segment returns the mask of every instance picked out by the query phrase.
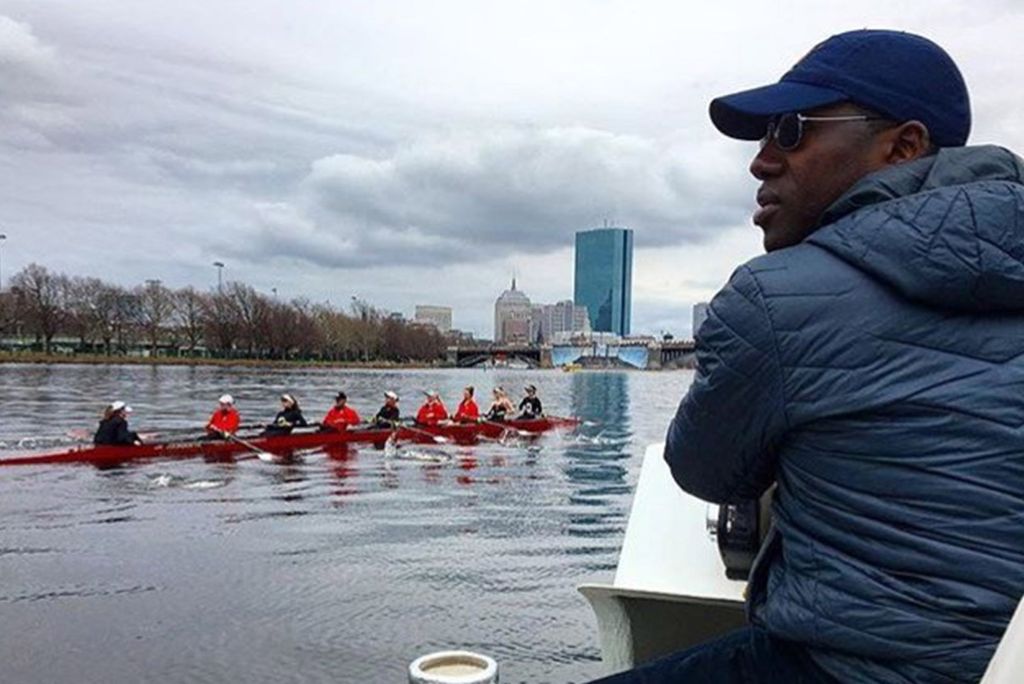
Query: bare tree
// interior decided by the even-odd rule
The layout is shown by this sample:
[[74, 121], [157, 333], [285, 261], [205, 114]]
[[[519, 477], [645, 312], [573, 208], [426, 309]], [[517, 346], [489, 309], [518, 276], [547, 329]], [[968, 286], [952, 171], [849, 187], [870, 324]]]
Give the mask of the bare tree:
[[206, 324], [206, 313], [210, 307], [209, 297], [197, 291], [192, 287], [187, 287], [174, 293], [173, 301], [174, 305], [174, 321], [179, 332], [184, 339], [188, 346], [189, 355], [194, 356], [197, 348], [203, 340], [203, 335]]
[[233, 299], [227, 294], [221, 291], [207, 298], [204, 303], [204, 333], [207, 346], [217, 350], [221, 356], [232, 355], [237, 346], [241, 328], [241, 324], [234, 305]]
[[290, 303], [296, 314], [291, 333], [293, 339], [291, 343], [300, 358], [311, 358], [315, 356], [322, 358], [325, 338], [314, 316], [314, 307], [310, 301], [304, 298], [297, 298]]
[[50, 353], [53, 338], [61, 329], [67, 317], [68, 278], [61, 274], [53, 274], [41, 265], [32, 263], [16, 274], [11, 280], [12, 291], [16, 287], [20, 295], [20, 303], [24, 312], [27, 325], [42, 345], [45, 353]]
[[227, 283], [225, 290], [237, 315], [240, 326], [242, 339], [247, 348], [247, 357], [254, 358], [265, 355], [269, 348], [269, 342], [266, 323], [270, 308], [270, 303], [267, 298], [256, 291], [252, 286], [238, 282]]
[[0, 338], [9, 336], [18, 333], [21, 323], [21, 312], [19, 304], [19, 291], [9, 289], [5, 291], [0, 291]]
[[133, 292], [136, 302], [139, 325], [149, 343], [151, 355], [156, 355], [161, 336], [165, 333], [174, 311], [174, 299], [172, 293], [157, 280], [150, 280], [143, 286], [136, 287]]
[[76, 276], [69, 279], [66, 328], [78, 338], [80, 349], [86, 350], [91, 348], [95, 340], [101, 337], [102, 329], [96, 313], [97, 302], [101, 293], [107, 286], [98, 278]]

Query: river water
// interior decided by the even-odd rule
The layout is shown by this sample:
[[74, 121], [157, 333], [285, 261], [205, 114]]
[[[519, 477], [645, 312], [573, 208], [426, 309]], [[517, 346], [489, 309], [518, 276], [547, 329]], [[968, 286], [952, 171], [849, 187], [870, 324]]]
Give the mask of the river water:
[[663, 438], [665, 427], [693, 375], [688, 372], [580, 372], [475, 370], [391, 371], [282, 370], [194, 367], [1, 365], [0, 370], [0, 444], [33, 434], [59, 435], [70, 428], [93, 429], [103, 402], [122, 397], [134, 406], [133, 430], [201, 425], [221, 392], [232, 392], [246, 423], [272, 418], [280, 391], [295, 392], [310, 420], [320, 419], [338, 388], [365, 417], [374, 413], [386, 388], [401, 393], [403, 413], [414, 413], [423, 389], [437, 388], [452, 409], [463, 385], [474, 384], [482, 400], [496, 383], [517, 392], [526, 382], [537, 384], [547, 412], [589, 420], [576, 434], [547, 436], [535, 444], [485, 444], [472, 447], [403, 445], [391, 459], [369, 446], [336, 458], [314, 453], [289, 466], [251, 460], [209, 464], [200, 459], [141, 463], [103, 471], [87, 466], [44, 466], [0, 469], [0, 661], [6, 682], [405, 682], [407, 663], [423, 653], [457, 646], [484, 652], [500, 661], [503, 683], [583, 682], [601, 674], [595, 620], [575, 585], [587, 581], [611, 581], [644, 448]]

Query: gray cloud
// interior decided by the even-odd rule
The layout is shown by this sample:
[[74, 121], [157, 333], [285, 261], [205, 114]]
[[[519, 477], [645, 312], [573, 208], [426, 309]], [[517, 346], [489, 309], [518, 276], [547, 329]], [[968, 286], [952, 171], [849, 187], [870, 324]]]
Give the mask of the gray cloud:
[[749, 192], [736, 180], [742, 161], [721, 165], [721, 174], [731, 173], [733, 182], [715, 183], [715, 169], [687, 170], [688, 148], [677, 141], [663, 141], [579, 127], [567, 128], [503, 127], [415, 139], [382, 158], [343, 153], [315, 160], [294, 205], [261, 212], [263, 220], [248, 248], [252, 255], [269, 252], [308, 260], [321, 265], [364, 266], [385, 263], [422, 263], [487, 259], [511, 249], [519, 253], [543, 253], [571, 245], [574, 231], [602, 225], [606, 219], [635, 228], [639, 245], [654, 246], [704, 241], [745, 218], [750, 202]]

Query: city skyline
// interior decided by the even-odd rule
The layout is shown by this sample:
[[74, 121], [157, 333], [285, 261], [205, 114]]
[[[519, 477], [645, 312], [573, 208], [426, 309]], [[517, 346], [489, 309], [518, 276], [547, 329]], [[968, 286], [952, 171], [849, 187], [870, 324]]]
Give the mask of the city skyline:
[[610, 218], [635, 230], [632, 332], [689, 334], [692, 304], [710, 299], [738, 265], [761, 253], [761, 232], [750, 223], [757, 183], [746, 171], [757, 145], [725, 139], [708, 122], [710, 98], [777, 78], [812, 46], [832, 33], [867, 25], [917, 31], [941, 43], [961, 65], [970, 87], [975, 116], [971, 142], [997, 141], [1013, 149], [1024, 148], [1016, 38], [1024, 27], [1024, 11], [1007, 3], [943, 2], [943, 10], [871, 0], [843, 7], [797, 0], [786, 14], [764, 4], [693, 6], [653, 2], [641, 13], [629, 2], [483, 5], [443, 0], [429, 5], [339, 2], [295, 12], [292, 4], [271, 0], [240, 10], [234, 3], [104, 1], [102, 13], [56, 3], [8, 0], [0, 11], [0, 71], [6, 107], [0, 109], [2, 280], [34, 261], [55, 270], [115, 280], [123, 286], [156, 278], [171, 287], [215, 287], [214, 261], [224, 262], [223, 278], [249, 282], [260, 291], [346, 305], [353, 294], [387, 311], [413, 312], [427, 285], [443, 290], [430, 296], [458, 311], [458, 327], [488, 338], [493, 334], [492, 304], [513, 268], [536, 301], [557, 302], [572, 291], [572, 233]]

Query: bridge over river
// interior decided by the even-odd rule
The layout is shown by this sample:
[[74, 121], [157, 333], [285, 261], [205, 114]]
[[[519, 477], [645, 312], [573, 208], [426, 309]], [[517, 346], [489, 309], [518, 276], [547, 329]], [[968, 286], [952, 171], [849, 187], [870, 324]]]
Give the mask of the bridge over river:
[[610, 343], [578, 343], [547, 345], [464, 345], [448, 347], [448, 364], [459, 367], [504, 366], [538, 368], [550, 368], [576, 364], [585, 367], [650, 369], [691, 368], [694, 362], [694, 343], [688, 340], [680, 341], [625, 341]]

